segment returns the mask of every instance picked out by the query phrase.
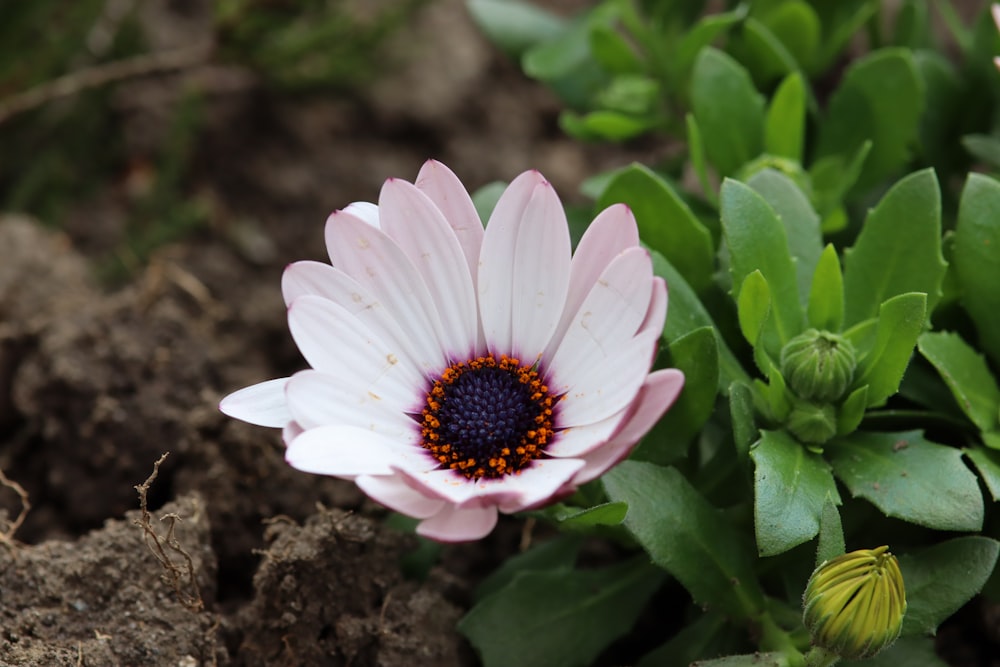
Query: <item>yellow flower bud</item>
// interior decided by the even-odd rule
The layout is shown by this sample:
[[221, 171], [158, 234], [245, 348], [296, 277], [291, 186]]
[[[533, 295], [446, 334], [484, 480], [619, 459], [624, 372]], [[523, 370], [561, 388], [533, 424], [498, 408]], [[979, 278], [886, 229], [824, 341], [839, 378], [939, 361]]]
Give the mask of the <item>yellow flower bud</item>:
[[904, 581], [896, 559], [888, 550], [886, 545], [875, 549], [854, 551], [824, 562], [812, 573], [803, 598], [805, 627], [809, 630], [813, 644], [848, 660], [858, 660], [872, 657], [893, 643], [900, 634], [906, 609]]

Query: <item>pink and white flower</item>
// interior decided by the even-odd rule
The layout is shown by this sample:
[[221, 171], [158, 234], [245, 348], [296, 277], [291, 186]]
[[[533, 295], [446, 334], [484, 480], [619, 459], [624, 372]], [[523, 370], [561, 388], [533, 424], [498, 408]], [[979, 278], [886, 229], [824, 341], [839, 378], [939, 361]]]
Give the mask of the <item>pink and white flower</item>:
[[414, 183], [390, 178], [381, 190], [378, 205], [358, 202], [332, 214], [326, 224], [326, 241], [332, 265], [304, 260], [288, 266], [281, 281], [292, 335], [311, 369], [251, 386], [225, 397], [219, 407], [227, 415], [258, 425], [283, 428], [287, 462], [299, 470], [353, 480], [371, 499], [420, 521], [417, 533], [441, 541], [476, 540], [492, 531], [499, 512], [513, 513], [547, 504], [600, 475], [623, 458], [675, 400], [683, 385], [683, 373], [674, 369], [650, 371], [666, 315], [667, 293], [665, 281], [653, 275], [649, 253], [640, 246], [636, 224], [626, 205], [611, 206], [592, 222], [573, 255], [564, 210], [552, 186], [536, 171], [523, 172], [503, 193], [485, 229], [464, 186], [444, 164], [428, 161]]

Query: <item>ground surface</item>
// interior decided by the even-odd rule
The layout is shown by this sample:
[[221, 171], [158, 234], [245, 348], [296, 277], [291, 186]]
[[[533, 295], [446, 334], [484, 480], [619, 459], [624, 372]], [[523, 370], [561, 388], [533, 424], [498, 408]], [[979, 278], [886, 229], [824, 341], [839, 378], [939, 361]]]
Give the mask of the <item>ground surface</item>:
[[[228, 391], [304, 367], [287, 333], [279, 285], [282, 266], [299, 259], [323, 259], [322, 226], [328, 212], [357, 199], [374, 200], [385, 177], [413, 178], [425, 158], [440, 158], [472, 188], [537, 167], [572, 201], [582, 178], [632, 159], [651, 160], [666, 147], [654, 143], [625, 149], [583, 147], [561, 136], [556, 124], [558, 103], [491, 48], [471, 26], [459, 0], [441, 0], [430, 5], [396, 40], [397, 66], [359, 94], [288, 99], [268, 92], [250, 72], [216, 65], [120, 85], [109, 108], [136, 163], [61, 220], [44, 223], [11, 213], [0, 217], [0, 470], [24, 489], [32, 506], [12, 540], [0, 545], [0, 665], [380, 665], [475, 665], [475, 656], [453, 628], [469, 604], [471, 587], [520, 543], [520, 524], [510, 521], [481, 543], [446, 548], [441, 562], [422, 583], [402, 576], [398, 559], [415, 548], [414, 538], [381, 526], [385, 514], [348, 484], [297, 472], [284, 463], [278, 433], [228, 420], [215, 407]], [[143, 187], [150, 147], [160, 142], [183, 89], [203, 85], [207, 99], [189, 189], [209, 213], [210, 224], [183, 242], [161, 247], [123, 284], [110, 288], [94, 279], [94, 262], [122, 243], [129, 206]], [[197, 36], [197, 12], [174, 16], [168, 3], [150, 3], [164, 10], [154, 18], [165, 47]], [[143, 517], [137, 491], [163, 453], [170, 452], [146, 492], [151, 515]], [[6, 486], [0, 493], [8, 527], [22, 508], [18, 493]]]

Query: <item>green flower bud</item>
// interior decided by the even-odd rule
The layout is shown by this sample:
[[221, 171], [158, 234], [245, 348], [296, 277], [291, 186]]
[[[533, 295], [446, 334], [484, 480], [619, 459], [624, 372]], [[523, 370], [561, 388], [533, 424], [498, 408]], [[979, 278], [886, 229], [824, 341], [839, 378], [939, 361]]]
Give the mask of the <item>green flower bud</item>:
[[819, 404], [807, 402], [797, 402], [788, 417], [785, 424], [788, 430], [801, 442], [808, 445], [821, 445], [825, 443], [836, 435], [837, 427], [837, 421], [834, 407], [829, 404]]
[[894, 642], [900, 634], [906, 609], [904, 582], [896, 559], [888, 550], [886, 545], [876, 549], [854, 551], [824, 562], [812, 573], [803, 598], [804, 610], [804, 623], [810, 634], [814, 645], [848, 660], [857, 660], [871, 658]]
[[841, 398], [853, 380], [856, 364], [855, 350], [850, 341], [840, 335], [814, 329], [808, 329], [788, 342], [781, 351], [780, 371], [790, 388], [801, 398], [821, 402], [834, 402]]

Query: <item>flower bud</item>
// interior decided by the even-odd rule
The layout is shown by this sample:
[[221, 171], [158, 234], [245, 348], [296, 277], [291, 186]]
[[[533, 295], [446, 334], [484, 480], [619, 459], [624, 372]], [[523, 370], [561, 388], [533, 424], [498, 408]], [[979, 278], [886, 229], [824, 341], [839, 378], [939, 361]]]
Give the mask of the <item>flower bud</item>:
[[780, 371], [789, 386], [800, 398], [821, 402], [834, 402], [842, 397], [853, 379], [856, 366], [856, 357], [854, 348], [850, 341], [840, 335], [814, 329], [808, 329], [788, 342], [781, 351]]
[[794, 406], [785, 423], [788, 430], [802, 443], [808, 445], [821, 445], [825, 443], [836, 435], [837, 423], [834, 407], [828, 404], [819, 404], [808, 402], [797, 402]]
[[803, 598], [804, 610], [804, 623], [810, 634], [814, 645], [848, 660], [869, 659], [893, 643], [900, 634], [906, 609], [904, 582], [896, 559], [885, 545], [876, 549], [854, 551], [824, 562], [812, 573]]

